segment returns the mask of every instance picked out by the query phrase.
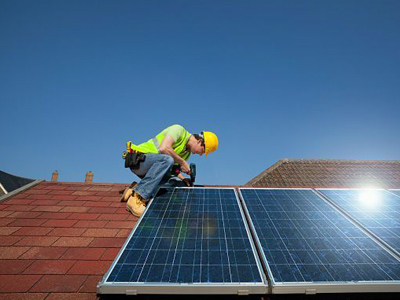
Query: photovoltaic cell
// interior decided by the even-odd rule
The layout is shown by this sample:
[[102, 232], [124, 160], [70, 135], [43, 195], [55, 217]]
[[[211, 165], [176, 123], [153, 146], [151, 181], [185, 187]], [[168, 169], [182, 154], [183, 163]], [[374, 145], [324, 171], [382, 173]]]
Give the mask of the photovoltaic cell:
[[320, 189], [318, 191], [327, 197], [361, 224], [399, 253], [400, 253], [400, 198], [385, 190], [357, 190], [335, 189]]
[[263, 253], [273, 280], [273, 284], [308, 283], [321, 284], [325, 283], [334, 284], [353, 282], [367, 282], [396, 281], [400, 279], [400, 265], [398, 260], [396, 259], [345, 217], [311, 190], [307, 189], [300, 190], [290, 189], [240, 189], [244, 201], [258, 240], [261, 245]]
[[261, 273], [261, 268], [258, 263], [246, 229], [244, 221], [234, 189], [194, 188], [169, 188], [161, 191], [152, 202], [133, 234], [127, 242], [123, 250], [110, 270], [108, 276], [103, 284], [133, 283], [138, 284], [162, 284], [166, 285], [187, 284], [193, 284], [197, 286], [203, 284], [260, 284], [265, 288]]

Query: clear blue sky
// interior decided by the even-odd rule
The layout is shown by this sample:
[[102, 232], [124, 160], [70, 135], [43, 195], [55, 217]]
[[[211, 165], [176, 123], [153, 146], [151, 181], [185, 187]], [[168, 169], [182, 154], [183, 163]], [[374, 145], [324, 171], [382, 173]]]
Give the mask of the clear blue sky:
[[197, 164], [199, 184], [243, 184], [281, 158], [299, 158], [400, 160], [400, 1], [365, 0], [353, 1], [266, 1], [80, 1], [35, 1], [1, 0], [0, 8], [0, 169], [18, 175], [49, 180], [52, 172], [58, 169], [61, 181], [83, 181], [85, 172], [94, 171], [94, 182], [128, 183], [136, 177], [123, 167], [121, 156], [127, 139], [139, 143], [147, 140], [169, 125], [179, 123], [193, 133], [205, 130], [214, 131], [219, 136], [220, 148], [208, 157], [191, 158]]

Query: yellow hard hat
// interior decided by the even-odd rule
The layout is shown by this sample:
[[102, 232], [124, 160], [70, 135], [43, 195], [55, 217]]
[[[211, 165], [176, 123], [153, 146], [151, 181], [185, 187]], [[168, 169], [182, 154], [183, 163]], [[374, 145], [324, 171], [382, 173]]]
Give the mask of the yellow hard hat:
[[206, 157], [209, 153], [216, 151], [218, 147], [218, 137], [212, 132], [203, 131], [203, 136], [205, 149], [205, 153]]

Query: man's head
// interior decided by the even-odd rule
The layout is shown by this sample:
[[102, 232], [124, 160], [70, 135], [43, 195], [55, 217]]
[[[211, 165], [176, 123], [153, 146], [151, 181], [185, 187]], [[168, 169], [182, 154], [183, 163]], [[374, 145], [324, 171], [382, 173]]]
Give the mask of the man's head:
[[192, 154], [198, 154], [201, 156], [205, 152], [206, 156], [210, 153], [214, 151], [218, 148], [218, 139], [216, 135], [214, 133], [205, 131], [198, 134], [193, 134], [194, 140], [190, 148]]

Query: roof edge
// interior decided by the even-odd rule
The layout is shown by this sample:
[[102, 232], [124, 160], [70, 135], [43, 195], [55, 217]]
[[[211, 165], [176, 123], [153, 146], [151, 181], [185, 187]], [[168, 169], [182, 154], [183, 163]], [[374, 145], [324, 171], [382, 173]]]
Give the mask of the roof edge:
[[286, 158], [280, 160], [270, 167], [264, 171], [259, 174], [244, 185], [251, 185], [255, 184], [266, 174], [273, 171], [273, 170], [277, 168], [284, 163], [286, 163], [290, 161], [292, 159], [286, 159]]
[[4, 195], [0, 196], [0, 204], [9, 198], [10, 198], [16, 195], [33, 187], [44, 181], [43, 179], [39, 179], [41, 180], [36, 180], [15, 190], [8, 193]]

